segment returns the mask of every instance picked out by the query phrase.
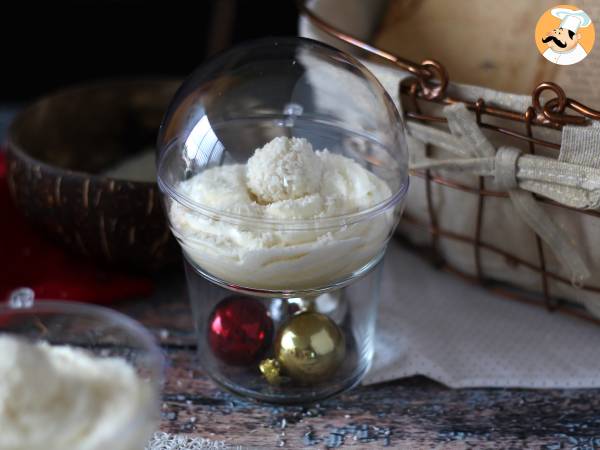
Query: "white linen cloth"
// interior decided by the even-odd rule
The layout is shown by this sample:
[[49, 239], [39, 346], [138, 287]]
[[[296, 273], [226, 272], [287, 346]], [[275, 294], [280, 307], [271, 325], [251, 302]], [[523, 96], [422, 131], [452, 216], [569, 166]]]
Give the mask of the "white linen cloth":
[[435, 269], [420, 257], [392, 241], [389, 246], [385, 261], [382, 291], [382, 302], [379, 309], [374, 363], [365, 380], [366, 385], [416, 375], [423, 375], [451, 387], [589, 388], [600, 387], [600, 327], [589, 322], [559, 313], [551, 313], [541, 308], [524, 304], [500, 297], [478, 286], [469, 284], [452, 275]]

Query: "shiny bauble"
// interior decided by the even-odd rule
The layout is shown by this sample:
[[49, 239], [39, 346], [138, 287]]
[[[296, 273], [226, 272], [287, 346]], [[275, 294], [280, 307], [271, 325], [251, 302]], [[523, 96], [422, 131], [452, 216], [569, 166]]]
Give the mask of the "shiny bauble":
[[281, 373], [281, 367], [280, 363], [276, 360], [271, 358], [267, 358], [260, 362], [259, 369], [263, 376], [269, 384], [276, 385], [280, 384], [282, 380]]
[[215, 307], [209, 319], [208, 334], [209, 346], [216, 357], [229, 364], [236, 365], [246, 365], [254, 363], [263, 355], [266, 349], [270, 346], [273, 332], [273, 323], [265, 306], [256, 299], [239, 295], [234, 295], [223, 300]]
[[281, 327], [276, 336], [274, 344], [275, 358], [279, 363], [283, 372], [295, 381], [304, 384], [311, 384], [327, 380], [340, 366], [344, 359], [346, 351], [345, 339], [342, 330], [327, 316], [319, 313], [308, 311], [293, 316], [285, 323]]

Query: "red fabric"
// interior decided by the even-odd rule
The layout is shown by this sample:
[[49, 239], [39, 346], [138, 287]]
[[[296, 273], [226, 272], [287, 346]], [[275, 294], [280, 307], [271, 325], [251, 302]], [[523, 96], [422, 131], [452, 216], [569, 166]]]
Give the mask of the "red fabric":
[[73, 300], [96, 303], [108, 303], [133, 297], [142, 297], [150, 295], [153, 290], [153, 280], [139, 276], [132, 276], [105, 270], [66, 252], [60, 247], [37, 232], [28, 224], [13, 204], [10, 197], [6, 177], [6, 165], [5, 154], [0, 150], [0, 302], [6, 299], [12, 290], [19, 287], [29, 287], [34, 290], [37, 299], [54, 299]]

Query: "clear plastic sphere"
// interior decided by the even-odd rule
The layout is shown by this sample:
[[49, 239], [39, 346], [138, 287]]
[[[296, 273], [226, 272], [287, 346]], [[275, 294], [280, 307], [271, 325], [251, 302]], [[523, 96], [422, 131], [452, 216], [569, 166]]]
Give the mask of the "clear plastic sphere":
[[227, 163], [245, 163], [254, 150], [275, 136], [294, 136], [310, 138], [315, 148], [325, 147], [344, 154], [369, 167], [388, 182], [394, 191], [402, 190], [407, 180], [407, 146], [404, 139], [403, 126], [392, 100], [372, 74], [354, 58], [322, 43], [304, 38], [283, 38], [262, 40], [234, 48], [200, 67], [184, 82], [170, 105], [161, 127], [158, 143], [161, 159], [166, 157], [165, 153], [173, 150], [184, 165], [185, 172], [169, 174], [163, 181], [173, 183], [178, 177], [188, 177], [210, 166]]
[[[301, 38], [261, 40], [231, 49], [196, 70], [180, 88], [166, 114], [159, 135], [158, 178], [171, 228], [183, 249], [194, 316], [199, 334], [199, 350], [204, 368], [225, 387], [268, 401], [285, 402], [311, 401], [339, 392], [358, 382], [369, 365], [373, 351], [373, 337], [381, 261], [400, 216], [408, 184], [408, 158], [403, 126], [393, 101], [370, 72], [354, 58], [324, 44]], [[329, 318], [329, 327], [339, 327], [343, 349], [332, 349], [341, 365], [308, 380], [290, 379], [282, 384], [272, 385], [258, 373], [258, 361], [243, 369], [226, 363], [240, 358], [222, 358], [222, 349], [212, 348], [205, 336], [210, 335], [210, 316], [232, 292], [262, 304], [277, 329], [299, 311], [314, 311]], [[266, 344], [264, 356], [272, 355], [274, 342]]]

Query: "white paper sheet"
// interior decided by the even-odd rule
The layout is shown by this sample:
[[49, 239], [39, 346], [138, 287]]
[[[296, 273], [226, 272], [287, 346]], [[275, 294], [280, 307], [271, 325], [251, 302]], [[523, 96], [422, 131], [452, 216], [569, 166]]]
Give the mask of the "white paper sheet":
[[586, 321], [506, 299], [434, 268], [421, 258], [391, 241], [385, 261], [381, 302], [379, 311], [374, 365], [364, 381], [369, 384], [420, 374], [452, 387], [600, 388], [600, 327]]

